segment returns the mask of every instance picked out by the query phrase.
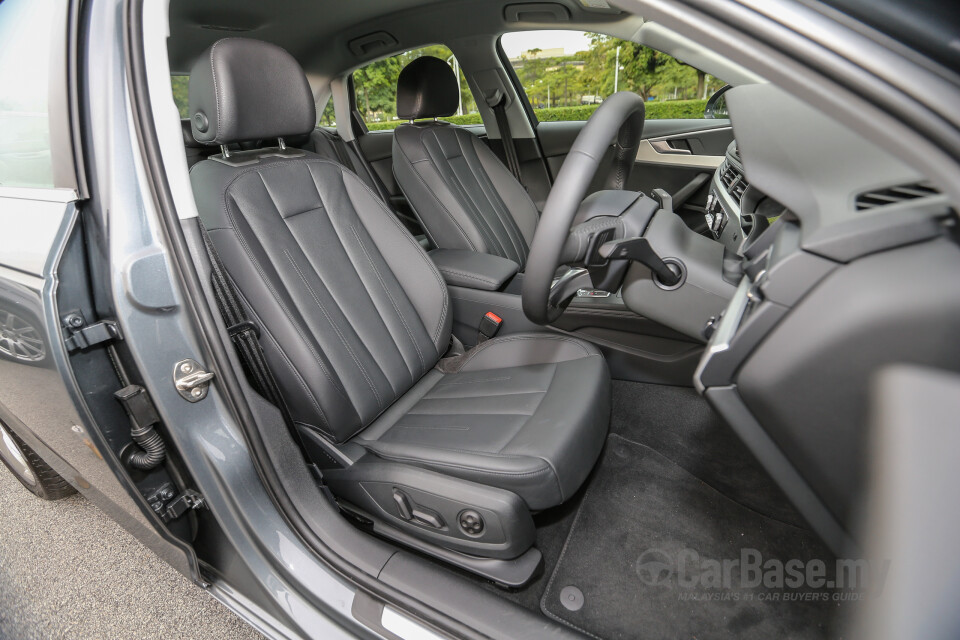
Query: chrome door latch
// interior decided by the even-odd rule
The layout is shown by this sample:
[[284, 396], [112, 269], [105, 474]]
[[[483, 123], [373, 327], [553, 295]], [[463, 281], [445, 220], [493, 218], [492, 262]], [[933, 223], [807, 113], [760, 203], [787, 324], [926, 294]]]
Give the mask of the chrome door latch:
[[209, 384], [214, 377], [214, 373], [205, 371], [197, 361], [188, 358], [176, 363], [174, 370], [174, 384], [180, 395], [189, 402], [197, 402], [205, 398], [208, 392]]

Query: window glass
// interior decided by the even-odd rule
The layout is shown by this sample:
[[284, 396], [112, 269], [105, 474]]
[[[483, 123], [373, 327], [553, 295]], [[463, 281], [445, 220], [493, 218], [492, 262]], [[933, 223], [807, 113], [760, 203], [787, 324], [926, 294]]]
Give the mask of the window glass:
[[0, 186], [31, 187], [54, 187], [48, 108], [49, 68], [51, 41], [55, 19], [55, 6], [53, 0], [3, 0], [0, 4], [0, 99]]
[[171, 82], [174, 101], [178, 109], [181, 119], [186, 119], [190, 117], [189, 110], [188, 94], [189, 82], [189, 76], [180, 75], [171, 77]]
[[531, 31], [508, 33], [502, 36], [501, 43], [537, 116], [540, 121], [586, 120], [604, 99], [617, 91], [633, 91], [645, 98], [647, 119], [682, 118], [702, 118], [707, 100], [713, 92], [723, 86], [722, 82], [668, 55], [629, 41], [594, 33], [575, 31]]
[[457, 74], [460, 82], [460, 103], [456, 115], [440, 119], [459, 124], [483, 124], [464, 75], [451, 51], [444, 45], [434, 45], [410, 51], [372, 63], [355, 71], [353, 75], [355, 90], [356, 104], [369, 130], [381, 130], [394, 128], [403, 122], [396, 117], [396, 101], [397, 79], [401, 70], [412, 60], [425, 55], [437, 57], [447, 62]]
[[326, 106], [320, 116], [319, 123], [320, 126], [329, 127], [336, 127], [336, 119], [334, 107], [334, 101], [332, 97], [327, 102]]

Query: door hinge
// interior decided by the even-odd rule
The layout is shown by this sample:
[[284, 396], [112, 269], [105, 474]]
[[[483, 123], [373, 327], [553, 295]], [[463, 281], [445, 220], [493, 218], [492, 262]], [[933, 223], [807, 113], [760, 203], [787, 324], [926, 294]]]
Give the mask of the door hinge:
[[114, 320], [104, 320], [91, 324], [87, 324], [83, 316], [78, 310], [67, 314], [60, 320], [65, 331], [64, 342], [68, 352], [72, 352], [90, 347], [99, 344], [116, 340], [123, 340], [119, 325]]
[[176, 490], [171, 483], [165, 483], [145, 496], [153, 511], [166, 523], [179, 518], [189, 511], [206, 507], [205, 500], [200, 493], [192, 489], [188, 489], [177, 495]]

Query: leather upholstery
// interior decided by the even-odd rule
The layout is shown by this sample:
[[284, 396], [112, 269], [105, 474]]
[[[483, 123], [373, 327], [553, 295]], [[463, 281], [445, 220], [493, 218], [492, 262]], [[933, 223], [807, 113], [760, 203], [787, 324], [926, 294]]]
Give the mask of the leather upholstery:
[[397, 117], [404, 119], [433, 118], [453, 115], [457, 111], [459, 94], [456, 77], [453, 71], [444, 61], [432, 56], [422, 56], [409, 63], [399, 74], [397, 84]]
[[[609, 373], [602, 355], [591, 345], [566, 336], [523, 334], [492, 340], [459, 357], [438, 362], [450, 343], [451, 315], [447, 287], [430, 258], [371, 189], [344, 166], [307, 151], [297, 157], [264, 154], [241, 166], [210, 157], [190, 169], [198, 213], [252, 317], [258, 324], [265, 355], [295, 422], [336, 443], [360, 444], [372, 455], [515, 491], [533, 510], [553, 506], [571, 496], [592, 468], [604, 440], [610, 413]], [[293, 99], [312, 100], [296, 91], [300, 82], [294, 82]], [[243, 120], [235, 128], [247, 131]]]
[[447, 284], [472, 289], [497, 291], [519, 271], [517, 263], [498, 256], [459, 249], [434, 249], [429, 255], [439, 270]]
[[218, 41], [202, 54], [192, 68], [189, 85], [189, 108], [194, 139], [207, 144], [217, 144], [300, 135], [312, 132], [317, 122], [316, 109], [311, 90], [302, 69], [293, 57], [280, 47], [266, 42], [242, 38], [226, 38]]
[[449, 301], [442, 278], [417, 242], [359, 179], [339, 165], [309, 154], [299, 159], [263, 158], [253, 167], [233, 167], [210, 159], [196, 165], [191, 172], [198, 210], [224, 262], [262, 328], [262, 345], [295, 419], [340, 443], [364, 427], [432, 368], [449, 343], [450, 328]]
[[610, 414], [610, 381], [605, 360], [594, 346], [569, 337], [546, 334], [515, 334], [485, 342], [467, 354], [456, 373], [429, 376], [410, 393], [414, 404], [386, 414], [354, 440], [386, 460], [405, 462], [480, 483], [515, 491], [534, 511], [560, 504], [573, 495], [591, 470], [603, 446]]
[[442, 122], [418, 122], [399, 126], [395, 131], [393, 147], [394, 172], [399, 185], [434, 245], [441, 248], [466, 249], [503, 257], [515, 261], [523, 270], [538, 220], [538, 210], [525, 190], [489, 148], [468, 130]]
[[217, 148], [197, 142], [193, 137], [190, 119], [181, 119], [182, 136], [188, 167], [192, 167], [196, 163], [217, 152]]

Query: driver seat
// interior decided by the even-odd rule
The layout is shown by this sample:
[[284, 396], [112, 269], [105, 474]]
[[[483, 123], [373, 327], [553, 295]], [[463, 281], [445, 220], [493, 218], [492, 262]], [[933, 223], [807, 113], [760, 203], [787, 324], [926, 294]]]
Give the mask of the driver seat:
[[[475, 571], [476, 558], [517, 558], [531, 547], [535, 535], [530, 511], [556, 506], [574, 495], [596, 462], [605, 439], [610, 417], [610, 376], [603, 356], [594, 345], [563, 335], [529, 333], [491, 339], [461, 355], [443, 358], [451, 342], [451, 307], [445, 282], [423, 249], [368, 186], [347, 168], [313, 153], [280, 147], [214, 155], [192, 166], [190, 176], [200, 218], [260, 333], [260, 342], [284, 400], [314, 462], [323, 469], [323, 479], [343, 504], [374, 523], [377, 531]], [[242, 38], [226, 38], [209, 48], [191, 70], [189, 98], [193, 136], [202, 143], [224, 145], [252, 139], [274, 139], [310, 133], [316, 122], [315, 104], [305, 74], [291, 55], [273, 44]], [[511, 575], [495, 574], [493, 578], [511, 584]]]
[[525, 189], [491, 150], [475, 135], [465, 128], [435, 120], [413, 122], [417, 119], [454, 115], [458, 104], [458, 80], [449, 66], [437, 57], [423, 56], [409, 63], [400, 73], [397, 86], [397, 116], [411, 121], [396, 128], [393, 145], [393, 167], [397, 182], [428, 236], [436, 247], [446, 249], [463, 249], [500, 256], [516, 262], [523, 272], [539, 217], [538, 210]]

